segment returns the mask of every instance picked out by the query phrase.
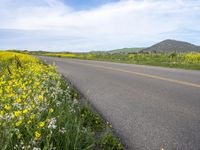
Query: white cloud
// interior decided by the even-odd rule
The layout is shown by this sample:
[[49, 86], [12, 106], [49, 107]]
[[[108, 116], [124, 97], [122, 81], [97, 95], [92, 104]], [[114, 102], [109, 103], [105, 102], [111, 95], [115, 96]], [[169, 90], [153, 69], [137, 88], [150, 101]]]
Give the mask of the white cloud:
[[[33, 33], [33, 30], [39, 30], [36, 37], [41, 38], [48, 43], [49, 37], [53, 40], [55, 37], [55, 45], [52, 45], [53, 49], [59, 48], [66, 49], [79, 49], [77, 50], [86, 49], [109, 49], [121, 47], [138, 46], [144, 46], [141, 44], [148, 43], [146, 44], [156, 42], [162, 38], [171, 38], [168, 33], [165, 37], [163, 33], [176, 32], [176, 30], [185, 29], [200, 30], [199, 24], [200, 24], [200, 0], [167, 0], [169, 1], [161, 0], [124, 0], [114, 3], [106, 4], [100, 7], [88, 10], [77, 11], [58, 0], [37, 0], [30, 2], [26, 0], [18, 0], [17, 2], [14, 0], [0, 0], [0, 21], [1, 19], [0, 28], [3, 29], [16, 29], [30, 31], [30, 37]], [[44, 49], [46, 45], [37, 41], [32, 41], [35, 45]], [[180, 37], [183, 40], [187, 40], [187, 37]], [[173, 37], [179, 37], [179, 36], [173, 33]], [[48, 48], [51, 48], [51, 43], [49, 43]], [[79, 41], [79, 44], [75, 41]]]

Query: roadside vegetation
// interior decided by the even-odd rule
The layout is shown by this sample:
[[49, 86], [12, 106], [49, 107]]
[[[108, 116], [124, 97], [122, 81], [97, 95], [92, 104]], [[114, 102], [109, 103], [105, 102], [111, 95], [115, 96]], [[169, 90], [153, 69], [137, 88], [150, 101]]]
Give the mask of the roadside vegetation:
[[41, 55], [50, 56], [62, 57], [75, 58], [81, 59], [96, 60], [118, 62], [136, 64], [148, 65], [159, 66], [177, 68], [200, 70], [200, 53], [177, 53], [173, 52], [175, 53], [131, 53], [127, 54], [119, 53], [112, 54], [108, 53], [97, 54], [93, 53], [44, 53]]
[[[14, 150], [12, 149], [20, 150], [24, 149], [29, 150], [49, 149], [84, 150], [91, 150], [97, 147], [104, 150], [124, 149], [123, 147], [118, 139], [113, 136], [111, 129], [99, 115], [91, 111], [91, 109], [87, 106], [81, 105], [78, 100], [78, 95], [56, 71], [54, 66], [48, 65], [45, 64], [34, 57], [26, 54], [21, 54], [13, 52], [0, 52], [0, 150]], [[104, 135], [103, 133], [109, 131], [111, 134]], [[97, 138], [96, 133], [102, 135]]]

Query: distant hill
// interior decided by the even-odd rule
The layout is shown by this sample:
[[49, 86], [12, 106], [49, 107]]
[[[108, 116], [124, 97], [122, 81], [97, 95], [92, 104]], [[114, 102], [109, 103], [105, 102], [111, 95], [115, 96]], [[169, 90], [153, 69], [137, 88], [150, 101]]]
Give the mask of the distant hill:
[[170, 52], [192, 52], [199, 51], [200, 53], [200, 46], [195, 45], [190, 43], [181, 41], [173, 40], [167, 39], [169, 40], [165, 40], [150, 47], [142, 50], [142, 52], [167, 52], [165, 53]]
[[121, 49], [117, 49], [109, 51], [108, 52], [113, 54], [116, 53], [127, 53], [138, 52], [142, 50], [143, 49], [145, 48], [123, 48]]

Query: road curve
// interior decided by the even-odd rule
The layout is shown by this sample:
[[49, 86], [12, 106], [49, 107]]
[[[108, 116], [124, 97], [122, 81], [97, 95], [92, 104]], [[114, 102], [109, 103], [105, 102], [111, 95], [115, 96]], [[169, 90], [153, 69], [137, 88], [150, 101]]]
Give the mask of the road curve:
[[200, 150], [200, 71], [194, 71], [147, 66], [106, 62], [82, 60], [62, 58], [44, 57], [39, 57], [43, 60], [50, 64], [54, 62], [57, 66], [58, 71], [68, 78], [89, 100], [92, 105], [110, 122], [111, 122], [116, 132], [122, 139], [129, 150], [160, 150], [163, 148], [166, 150]]

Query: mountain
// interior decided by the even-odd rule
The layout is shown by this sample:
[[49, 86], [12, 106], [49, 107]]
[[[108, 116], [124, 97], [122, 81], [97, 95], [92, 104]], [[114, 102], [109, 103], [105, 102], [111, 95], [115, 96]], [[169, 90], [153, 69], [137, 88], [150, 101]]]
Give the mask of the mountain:
[[121, 49], [117, 49], [109, 51], [108, 52], [112, 54], [117, 53], [129, 53], [138, 52], [142, 50], [143, 49], [145, 48], [123, 48]]
[[165, 53], [170, 52], [192, 52], [199, 51], [200, 53], [200, 46], [195, 45], [187, 42], [180, 41], [168, 39], [166, 40], [165, 40], [150, 47], [142, 50], [142, 52], [167, 52]]

